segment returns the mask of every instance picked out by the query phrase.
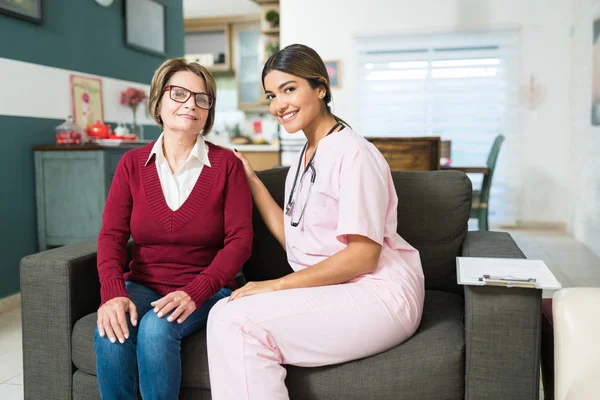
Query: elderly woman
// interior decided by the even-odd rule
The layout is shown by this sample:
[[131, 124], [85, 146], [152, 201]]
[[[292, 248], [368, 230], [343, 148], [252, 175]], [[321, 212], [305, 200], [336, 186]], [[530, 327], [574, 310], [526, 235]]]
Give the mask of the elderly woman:
[[[157, 141], [126, 153], [118, 165], [106, 203], [98, 244], [97, 264], [101, 286], [101, 305], [98, 311], [97, 328], [94, 339], [97, 359], [97, 374], [101, 396], [105, 399], [132, 399], [137, 397], [138, 386], [144, 399], [178, 399], [181, 378], [180, 348], [182, 339], [205, 326], [210, 309], [217, 301], [232, 293], [228, 288], [250, 254], [253, 235], [251, 221], [252, 201], [242, 162], [231, 152], [206, 142], [203, 137], [210, 131], [213, 123], [216, 85], [214, 79], [206, 69], [197, 63], [188, 63], [183, 59], [171, 59], [161, 65], [152, 79], [149, 102], [150, 113], [163, 130]], [[126, 246], [130, 236], [134, 237], [133, 258], [125, 273], [127, 258]]]

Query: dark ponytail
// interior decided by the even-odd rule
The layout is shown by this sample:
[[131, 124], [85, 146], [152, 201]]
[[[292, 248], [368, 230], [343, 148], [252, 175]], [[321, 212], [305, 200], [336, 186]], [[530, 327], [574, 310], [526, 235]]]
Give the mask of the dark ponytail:
[[288, 46], [274, 54], [267, 60], [262, 72], [262, 82], [264, 90], [264, 81], [267, 74], [273, 70], [284, 72], [307, 80], [311, 88], [315, 89], [321, 86], [325, 87], [326, 93], [323, 99], [327, 112], [332, 115], [335, 120], [349, 127], [349, 124], [331, 112], [330, 104], [332, 100], [332, 95], [329, 77], [324, 63], [320, 56], [311, 48], [305, 45], [299, 44], [294, 44]]

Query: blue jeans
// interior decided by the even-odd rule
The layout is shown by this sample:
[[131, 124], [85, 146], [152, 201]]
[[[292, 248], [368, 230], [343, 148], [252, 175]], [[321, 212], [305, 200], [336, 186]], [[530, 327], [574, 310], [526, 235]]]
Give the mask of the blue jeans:
[[181, 379], [181, 366], [180, 351], [182, 339], [205, 326], [210, 309], [217, 301], [230, 295], [231, 291], [225, 288], [206, 301], [181, 324], [167, 321], [167, 316], [157, 317], [150, 303], [162, 297], [157, 292], [140, 284], [130, 281], [126, 283], [126, 289], [138, 312], [138, 327], [132, 327], [128, 313], [129, 337], [122, 345], [118, 340], [112, 344], [107, 336], [101, 338], [96, 327], [94, 342], [96, 353], [96, 369], [100, 392], [102, 399], [137, 399], [138, 381], [141, 394], [144, 399], [178, 399]]

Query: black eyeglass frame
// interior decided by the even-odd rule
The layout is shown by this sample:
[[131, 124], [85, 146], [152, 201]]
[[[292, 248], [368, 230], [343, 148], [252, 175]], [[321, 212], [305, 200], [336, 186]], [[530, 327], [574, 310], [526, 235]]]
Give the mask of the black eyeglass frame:
[[[168, 85], [163, 89], [163, 93], [164, 92], [168, 91], [170, 99], [178, 103], [183, 103], [187, 102], [192, 94], [194, 95], [194, 102], [196, 105], [198, 107], [205, 110], [210, 110], [213, 106], [215, 102], [215, 98], [207, 93], [199, 92], [194, 92], [186, 88], [180, 86], [174, 85]], [[182, 101], [174, 99], [172, 93], [173, 88], [180, 89], [188, 93], [187, 97]], [[208, 108], [201, 106], [198, 102], [198, 95], [206, 96], [210, 100], [210, 104]]]

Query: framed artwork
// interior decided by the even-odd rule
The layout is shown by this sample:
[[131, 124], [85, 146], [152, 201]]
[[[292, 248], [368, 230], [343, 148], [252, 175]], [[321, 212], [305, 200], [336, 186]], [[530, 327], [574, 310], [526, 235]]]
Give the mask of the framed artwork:
[[124, 23], [125, 45], [136, 50], [159, 56], [166, 56], [166, 6], [157, 0], [123, 0], [124, 14]]
[[73, 121], [84, 129], [98, 121], [104, 121], [103, 114], [102, 82], [100, 79], [83, 76], [71, 75], [70, 78], [73, 116]]
[[4, 14], [39, 24], [42, 24], [43, 20], [42, 11], [42, 0], [0, 0], [0, 13]]
[[340, 68], [341, 60], [331, 60], [329, 61], [324, 61], [330, 80], [330, 86], [333, 88], [340, 88]]
[[592, 93], [591, 116], [591, 124], [595, 126], [600, 125], [600, 19], [596, 19], [593, 24], [593, 36], [592, 59]]

